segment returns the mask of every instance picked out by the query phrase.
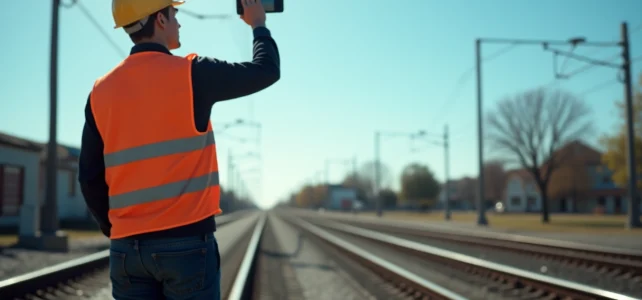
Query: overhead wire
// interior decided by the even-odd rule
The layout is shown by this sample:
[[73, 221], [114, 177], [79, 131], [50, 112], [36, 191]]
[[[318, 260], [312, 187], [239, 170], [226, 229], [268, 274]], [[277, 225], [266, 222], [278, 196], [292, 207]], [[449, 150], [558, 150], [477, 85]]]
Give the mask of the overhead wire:
[[[552, 80], [552, 81], [542, 86], [548, 87], [560, 82], [565, 79], [570, 79], [576, 75], [584, 73], [594, 69], [598, 66], [602, 66], [599, 64], [588, 64], [570, 73], [565, 75], [564, 78], [556, 78]], [[601, 60], [605, 61], [603, 62], [613, 63], [620, 59], [621, 59], [621, 54], [617, 54]], [[638, 32], [642, 30], [642, 22], [640, 24], [629, 31], [629, 37]], [[586, 56], [594, 55], [604, 50], [606, 48], [598, 48], [590, 53], [585, 55]]]
[[228, 14], [206, 14], [198, 13], [182, 8], [181, 7], [180, 12], [184, 14], [201, 20], [212, 19], [224, 20], [232, 17], [232, 15]]
[[[605, 88], [619, 81], [616, 79], [612, 79], [596, 85], [578, 94], [580, 96], [584, 96], [596, 92]], [[588, 72], [588, 71], [595, 70], [598, 65], [594, 64], [588, 64], [565, 75], [563, 79], [569, 79], [577, 75]], [[620, 59], [621, 59], [621, 54], [617, 54], [604, 59], [602, 59], [606, 62], [613, 63]], [[629, 31], [629, 37], [638, 32], [642, 30], [642, 22]], [[562, 81], [562, 78], [556, 78], [548, 83], [542, 86], [547, 87], [552, 86]], [[606, 48], [598, 48], [594, 51], [590, 52], [587, 56], [596, 54], [604, 50]], [[642, 55], [631, 59], [632, 62], [637, 60], [642, 59]], [[453, 136], [454, 139], [457, 135]], [[470, 124], [466, 126], [467, 128]]]
[[[454, 87], [447, 98], [447, 100], [443, 102], [442, 107], [438, 111], [446, 111], [439, 115], [442, 119], [449, 114], [448, 106], [452, 105], [455, 101], [461, 97], [462, 87], [464, 85], [471, 79], [477, 67], [473, 66], [468, 69], [461, 74], [456, 83]], [[505, 46], [494, 52], [489, 55], [482, 58], [482, 62], [489, 62], [505, 54], [514, 49], [517, 45], [516, 43], [512, 43]], [[433, 125], [428, 128], [432, 128], [437, 121], [432, 121]]]
[[[597, 92], [614, 84], [621, 83], [620, 80], [616, 79], [610, 79], [594, 86], [579, 93], [578, 92], [578, 96], [583, 97], [587, 95], [592, 93]], [[641, 55], [631, 59], [631, 62], [640, 61], [642, 61], [642, 55]]]
[[83, 14], [90, 22], [100, 33], [106, 40], [113, 49], [123, 58], [127, 57], [127, 53], [121, 49], [118, 45], [110, 36], [98, 22], [88, 9], [79, 1], [74, 0], [74, 2], [78, 7]]
[[[599, 91], [609, 87], [614, 84], [620, 83], [619, 79], [610, 79], [593, 86], [576, 94], [576, 95], [580, 97], [584, 97], [588, 95]], [[586, 72], [593, 69], [597, 65], [586, 65], [585, 67], [579, 68], [571, 73], [570, 73], [568, 79], [572, 76]], [[451, 142], [463, 136], [463, 133], [459, 132], [459, 134], [455, 134], [451, 136]], [[631, 62], [642, 61], [642, 55], [631, 58]], [[461, 128], [471, 127], [476, 120], [472, 120]], [[546, 86], [550, 86], [560, 81], [557, 79], [545, 85]], [[640, 25], [638, 30], [642, 30], [642, 23], [641, 25]], [[619, 53], [616, 57], [612, 57], [612, 59], [621, 56]]]
[[[61, 5], [66, 8], [70, 8], [77, 5], [81, 12], [100, 33], [114, 50], [116, 52], [123, 58], [127, 56], [127, 53], [119, 47], [117, 43], [111, 37], [100, 24], [93, 15], [81, 1], [73, 0], [68, 3], [63, 3], [61, 0]], [[181, 9], [180, 12], [191, 17], [201, 20], [212, 19], [217, 19], [221, 20], [228, 19], [232, 16], [228, 14], [206, 14], [198, 13], [185, 9]]]

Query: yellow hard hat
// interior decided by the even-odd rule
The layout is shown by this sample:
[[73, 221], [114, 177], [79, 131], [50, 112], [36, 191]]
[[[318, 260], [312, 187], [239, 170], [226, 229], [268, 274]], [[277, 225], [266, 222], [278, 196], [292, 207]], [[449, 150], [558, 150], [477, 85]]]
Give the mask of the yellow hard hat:
[[148, 16], [168, 6], [178, 6], [186, 2], [185, 1], [165, 0], [112, 0], [112, 13], [115, 24], [115, 28], [120, 28], [129, 24], [135, 23], [137, 21], [141, 21], [140, 28], [134, 29], [126, 30], [129, 34], [138, 31], [146, 23]]

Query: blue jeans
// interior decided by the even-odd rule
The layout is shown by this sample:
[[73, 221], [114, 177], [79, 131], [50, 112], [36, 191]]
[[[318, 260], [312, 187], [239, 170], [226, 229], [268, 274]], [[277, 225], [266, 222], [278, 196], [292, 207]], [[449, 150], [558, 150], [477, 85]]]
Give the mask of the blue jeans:
[[110, 278], [112, 285], [112, 295], [117, 300], [159, 299], [180, 300], [192, 299], [196, 300], [205, 299], [220, 300], [220, 255], [217, 242], [212, 232], [208, 234], [193, 237], [140, 240], [126, 238], [112, 240], [110, 248]]

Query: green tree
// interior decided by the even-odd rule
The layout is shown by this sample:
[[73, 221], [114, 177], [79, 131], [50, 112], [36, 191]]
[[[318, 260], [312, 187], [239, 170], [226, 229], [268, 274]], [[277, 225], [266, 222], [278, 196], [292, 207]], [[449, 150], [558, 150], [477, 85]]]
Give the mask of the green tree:
[[295, 202], [297, 207], [308, 208], [318, 208], [323, 206], [327, 198], [327, 186], [323, 185], [304, 185], [295, 197]]
[[239, 210], [252, 208], [256, 208], [256, 204], [249, 199], [245, 199], [240, 197], [232, 190], [229, 191], [221, 188], [221, 193], [220, 204], [221, 210], [225, 213], [230, 213]]
[[[625, 104], [622, 100], [616, 103], [622, 121], [616, 133], [612, 135], [606, 135], [601, 140], [601, 144], [607, 149], [603, 156], [603, 161], [613, 173], [613, 179], [616, 184], [623, 186], [627, 186], [628, 180], [627, 160], [626, 139], [626, 115]], [[639, 175], [642, 171], [642, 74], [640, 74], [638, 85], [634, 90], [633, 107], [633, 114], [635, 122], [635, 141], [634, 146], [637, 166], [636, 169]], [[637, 184], [638, 188], [642, 188], [642, 178], [639, 179]]]
[[349, 173], [344, 179], [342, 183], [344, 186], [356, 189], [357, 194], [357, 198], [363, 201], [366, 201], [369, 205], [370, 201], [370, 198], [367, 193], [368, 190], [372, 189], [372, 184], [365, 179], [357, 173]]
[[440, 185], [435, 178], [434, 173], [426, 166], [417, 163], [413, 163], [406, 166], [403, 170], [401, 176], [401, 193], [403, 198], [407, 201], [413, 201], [417, 202], [427, 200], [432, 200], [436, 198], [440, 190]]
[[497, 109], [487, 115], [488, 129], [486, 138], [490, 141], [490, 145], [496, 153], [504, 154], [520, 165], [532, 175], [541, 193], [542, 205], [542, 223], [550, 222], [548, 207], [548, 186], [553, 171], [561, 166], [568, 159], [567, 155], [556, 154], [556, 150], [570, 142], [578, 140], [590, 133], [591, 122], [587, 119], [590, 114], [590, 110], [581, 99], [568, 92], [560, 90], [550, 90], [539, 88], [508, 97], [497, 103]]
[[397, 204], [398, 196], [393, 190], [386, 188], [384, 189], [383, 189], [379, 192], [379, 196], [382, 202], [383, 207], [386, 208], [395, 208]]

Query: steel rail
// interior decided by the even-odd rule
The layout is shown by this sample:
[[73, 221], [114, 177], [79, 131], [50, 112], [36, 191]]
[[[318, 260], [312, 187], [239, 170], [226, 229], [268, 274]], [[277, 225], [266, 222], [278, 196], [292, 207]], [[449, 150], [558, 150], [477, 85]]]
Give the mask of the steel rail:
[[312, 234], [345, 253], [366, 267], [394, 282], [394, 283], [408, 287], [415, 291], [428, 296], [432, 299], [442, 299], [463, 300], [467, 298], [440, 286], [413, 273], [383, 258], [370, 253], [324, 230], [319, 227], [295, 217], [287, 216], [281, 216], [284, 220]]
[[252, 235], [241, 264], [237, 273], [232, 287], [227, 298], [231, 300], [251, 299], [252, 289], [252, 285], [257, 262], [260, 245], [267, 217], [265, 212], [263, 212], [260, 217], [255, 226]]
[[550, 248], [557, 248], [561, 250], [567, 250], [596, 255], [605, 256], [636, 261], [642, 261], [642, 251], [638, 250], [618, 248], [598, 245], [586, 244], [577, 242], [558, 240], [522, 235], [514, 233], [490, 232], [478, 230], [470, 231], [470, 230], [447, 227], [443, 225], [425, 225], [410, 221], [395, 221], [376, 219], [357, 218], [327, 213], [322, 216], [316, 213], [297, 209], [289, 209], [292, 213], [296, 214], [309, 216], [315, 218], [323, 218], [341, 220], [352, 223], [359, 223], [390, 226], [400, 228], [445, 233], [467, 237], [471, 237], [495, 240], [505, 242], [512, 242], [526, 245], [543, 246]]
[[494, 238], [484, 237], [467, 233], [453, 233], [448, 231], [434, 230], [430, 229], [406, 226], [399, 224], [384, 224], [359, 220], [338, 220], [339, 222], [365, 228], [375, 229], [391, 233], [396, 233], [452, 242], [505, 250], [532, 255], [540, 257], [547, 257], [566, 262], [575, 262], [581, 264], [593, 265], [619, 271], [619, 274], [627, 274], [630, 276], [642, 276], [642, 253], [635, 253], [634, 251], [620, 252], [616, 252], [605, 250], [601, 251], [594, 249], [585, 249], [590, 247], [579, 247], [577, 244], [573, 249], [567, 244], [563, 248], [550, 243], [540, 244], [532, 241], [526, 242], [510, 239]]
[[[54, 286], [69, 279], [75, 278], [99, 269], [108, 267], [110, 253], [109, 249], [101, 251], [84, 256], [20, 275], [16, 276], [0, 281], [0, 299], [10, 299], [19, 298], [40, 289]], [[243, 209], [243, 211], [234, 212], [228, 215], [223, 215], [217, 218], [217, 226], [224, 226], [229, 224], [246, 216], [250, 212]]]
[[608, 299], [631, 300], [636, 299], [625, 295], [565, 280], [542, 275], [493, 262], [488, 261], [462, 254], [434, 247], [385, 234], [340, 223], [324, 221], [320, 226], [329, 228], [356, 236], [364, 238], [396, 248], [406, 252], [413, 253], [436, 261], [440, 261], [457, 268], [465, 269], [469, 269], [473, 268], [478, 270], [480, 274], [489, 274], [498, 275], [531, 286], [536, 287], [562, 298], [577, 299]]

